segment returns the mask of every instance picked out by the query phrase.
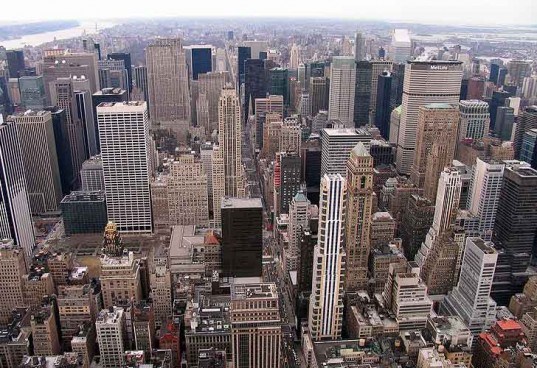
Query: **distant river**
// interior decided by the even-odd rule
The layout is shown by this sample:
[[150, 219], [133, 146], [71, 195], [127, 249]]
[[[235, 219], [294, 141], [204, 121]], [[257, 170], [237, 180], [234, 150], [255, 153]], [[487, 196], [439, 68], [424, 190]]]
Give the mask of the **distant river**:
[[0, 46], [3, 46], [7, 49], [17, 49], [22, 48], [27, 45], [30, 46], [35, 46], [51, 41], [78, 37], [84, 34], [84, 32], [88, 35], [98, 33], [98, 31], [105, 28], [109, 28], [117, 24], [109, 21], [90, 22], [88, 21], [82, 21], [79, 26], [71, 28], [55, 31], [26, 35], [20, 38], [11, 40], [0, 41]]

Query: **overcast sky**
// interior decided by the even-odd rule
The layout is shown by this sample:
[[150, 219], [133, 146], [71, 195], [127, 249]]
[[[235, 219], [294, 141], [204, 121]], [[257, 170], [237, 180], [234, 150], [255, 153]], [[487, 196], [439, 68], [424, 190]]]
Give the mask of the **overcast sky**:
[[246, 17], [250, 16], [279, 17], [311, 17], [403, 21], [422, 23], [499, 25], [520, 25], [537, 24], [537, 0], [129, 0], [90, 0], [86, 1], [64, 0], [2, 0], [0, 15], [0, 22], [17, 22], [31, 20], [86, 19], [176, 16], [192, 17], [201, 16], [217, 17], [236, 16]]

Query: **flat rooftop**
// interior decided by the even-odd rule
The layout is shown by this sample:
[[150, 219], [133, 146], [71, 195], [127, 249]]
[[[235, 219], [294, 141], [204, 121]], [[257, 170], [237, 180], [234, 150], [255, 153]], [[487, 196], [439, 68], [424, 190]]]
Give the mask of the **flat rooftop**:
[[233, 284], [231, 288], [231, 294], [232, 300], [248, 299], [267, 298], [277, 298], [278, 295], [275, 283], [250, 283], [246, 284]]
[[224, 208], [262, 208], [261, 198], [234, 198], [227, 197], [223, 198], [221, 207]]

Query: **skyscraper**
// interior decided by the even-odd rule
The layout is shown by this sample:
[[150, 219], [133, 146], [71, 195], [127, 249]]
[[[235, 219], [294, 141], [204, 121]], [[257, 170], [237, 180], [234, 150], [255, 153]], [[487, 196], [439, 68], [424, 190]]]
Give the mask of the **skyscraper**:
[[156, 40], [146, 48], [146, 57], [148, 89], [150, 112], [151, 119], [155, 121], [166, 121], [181, 120], [190, 122], [190, 115], [191, 109], [187, 67], [185, 54], [183, 47], [181, 38], [169, 39], [163, 38]]
[[519, 119], [515, 132], [514, 142], [513, 142], [515, 150], [515, 157], [519, 157], [522, 145], [524, 134], [532, 129], [537, 129], [537, 105], [527, 107], [523, 112], [522, 115]]
[[209, 130], [205, 133], [210, 134], [213, 130], [218, 129], [218, 108], [220, 97], [222, 90], [225, 86], [229, 72], [209, 72], [198, 75], [198, 90], [200, 97], [203, 93], [206, 97], [207, 105], [208, 108]]
[[106, 56], [110, 60], [122, 60], [127, 73], [127, 82], [129, 92], [131, 92], [133, 87], [133, 77], [132, 68], [131, 55], [130, 53], [114, 52], [115, 53], [110, 53]]
[[10, 323], [13, 308], [23, 305], [22, 277], [26, 272], [26, 255], [22, 247], [15, 245], [11, 239], [0, 242], [0, 274], [3, 280], [0, 284], [0, 323], [3, 325]]
[[25, 66], [24, 55], [23, 50], [7, 50], [5, 53], [7, 62], [7, 66], [9, 74], [9, 78], [18, 78], [21, 76], [21, 72], [24, 72]]
[[237, 81], [239, 93], [241, 96], [242, 92], [242, 86], [244, 82], [245, 61], [252, 58], [251, 48], [246, 46], [239, 46], [237, 49], [237, 59], [238, 63], [237, 74]]
[[459, 95], [463, 71], [461, 61], [432, 61], [411, 61], [406, 65], [404, 81], [403, 96], [398, 142], [396, 166], [399, 173], [410, 174], [411, 166], [414, 161], [414, 157], [416, 146], [419, 107], [432, 103], [442, 103], [455, 104], [459, 102]]
[[477, 237], [470, 237], [466, 239], [466, 244], [461, 267], [459, 282], [442, 302], [440, 308], [441, 314], [457, 315], [463, 319], [473, 334], [477, 334], [490, 327], [496, 319], [496, 303], [490, 296], [495, 267], [498, 258], [498, 254], [494, 248], [492, 243], [488, 243]]
[[147, 114], [147, 104], [143, 102], [123, 102], [121, 103], [103, 103], [97, 107], [97, 111], [105, 187], [107, 202], [108, 219], [117, 224], [119, 230], [127, 232], [152, 232], [152, 221], [150, 195], [149, 140], [149, 126]]
[[344, 129], [339, 129], [322, 129], [321, 170], [321, 177], [325, 174], [341, 174], [342, 176], [346, 175], [346, 164], [352, 149], [360, 142], [364, 143], [365, 146], [368, 147], [372, 137], [365, 129], [356, 129], [352, 128]]
[[478, 157], [476, 163], [473, 169], [469, 193], [467, 207], [471, 214], [475, 216], [479, 219], [479, 233], [481, 238], [485, 240], [491, 240], [492, 232], [494, 225], [502, 186], [504, 171], [504, 164], [483, 161]]
[[312, 116], [316, 116], [318, 112], [322, 110], [324, 111], [328, 109], [328, 104], [329, 88], [328, 79], [325, 77], [311, 77], [310, 80], [309, 91], [309, 95], [311, 106], [311, 112]]
[[496, 136], [500, 138], [503, 141], [511, 141], [513, 136], [513, 129], [515, 121], [514, 108], [506, 106], [499, 106], [496, 111], [496, 119], [495, 130]]
[[267, 72], [265, 69], [264, 61], [259, 59], [248, 59], [245, 61], [244, 72], [244, 94], [243, 117], [245, 124], [250, 113], [255, 113], [255, 107], [254, 103], [256, 98], [261, 98], [265, 97], [268, 89], [267, 78]]
[[[231, 87], [227, 87], [222, 90], [219, 102], [218, 114], [219, 128], [219, 139], [220, 151], [223, 158], [223, 168], [225, 184], [224, 190], [225, 196], [236, 197], [240, 197], [244, 196], [244, 188], [242, 179], [241, 144], [242, 132], [240, 116], [240, 102], [235, 90]], [[219, 198], [214, 197], [214, 201], [217, 202]]]
[[390, 129], [390, 119], [393, 108], [392, 101], [392, 88], [393, 78], [391, 72], [384, 72], [378, 76], [376, 104], [374, 122], [375, 126], [379, 129], [382, 137], [387, 140], [389, 139]]
[[299, 154], [296, 152], [277, 152], [274, 173], [274, 209], [275, 217], [283, 213], [288, 215], [291, 202], [300, 189], [301, 185], [301, 163]]
[[190, 55], [187, 54], [187, 58], [189, 62], [190, 75], [192, 80], [198, 80], [199, 74], [211, 72], [212, 70], [212, 47], [208, 45], [193, 45], [188, 47], [187, 51]]
[[395, 29], [392, 35], [391, 50], [391, 59], [396, 63], [405, 63], [409, 59], [412, 54], [412, 44], [409, 33], [408, 29]]
[[527, 61], [521, 60], [511, 60], [508, 64], [507, 68], [511, 84], [518, 87], [522, 87], [524, 78], [530, 76], [532, 70], [531, 63]]
[[371, 217], [373, 204], [373, 159], [368, 150], [361, 141], [351, 150], [349, 158], [347, 162], [347, 195], [345, 231], [347, 262], [346, 289], [346, 293], [367, 288], [368, 278], [368, 263], [370, 248]]
[[360, 61], [364, 59], [365, 55], [365, 41], [361, 32], [356, 32], [355, 36], [354, 53], [355, 61], [359, 62]]
[[465, 138], [480, 139], [488, 136], [490, 121], [489, 107], [486, 102], [478, 100], [461, 100], [459, 103], [459, 107], [461, 123], [460, 122], [458, 141], [465, 139]]
[[142, 92], [145, 101], [149, 104], [149, 99], [148, 97], [149, 93], [148, 89], [148, 85], [147, 66], [138, 66], [133, 68], [133, 85]]
[[25, 254], [29, 259], [35, 246], [34, 228], [30, 214], [30, 209], [26, 184], [25, 179], [24, 167], [16, 124], [12, 122], [4, 122], [0, 114], [0, 167], [2, 168], [1, 185], [1, 201], [3, 205], [0, 208], [0, 236], [4, 239], [13, 239], [15, 244], [21, 247]]
[[445, 167], [450, 165], [454, 157], [457, 133], [460, 118], [458, 109], [454, 105], [436, 103], [420, 107], [418, 115], [418, 124], [416, 132], [416, 140], [414, 162], [411, 168], [411, 178], [413, 183], [420, 188], [424, 188], [424, 196], [433, 201], [436, 196], [437, 185], [440, 174]]
[[290, 57], [289, 68], [294, 70], [298, 69], [300, 62], [300, 51], [298, 45], [294, 44], [293, 44], [290, 51]]
[[381, 75], [384, 73], [390, 73], [392, 69], [392, 61], [378, 60], [373, 60], [369, 63], [371, 63], [371, 77], [370, 84], [371, 82], [370, 97], [370, 104], [369, 109], [374, 113], [376, 108], [377, 96], [377, 92], [379, 77]]
[[263, 223], [262, 204], [260, 198], [224, 198], [222, 201], [221, 219], [222, 223], [222, 265], [223, 275], [229, 277], [260, 277], [262, 274], [262, 233]]
[[104, 368], [121, 368], [126, 367], [124, 356], [126, 346], [125, 339], [125, 312], [123, 308], [113, 307], [110, 309], [104, 309], [98, 314], [95, 326], [96, 326], [97, 340], [100, 352], [101, 363]]
[[283, 101], [287, 107], [289, 104], [289, 95], [288, 74], [288, 70], [283, 68], [273, 68], [268, 71], [268, 93], [271, 95], [279, 95], [283, 97]]
[[356, 80], [354, 102], [354, 122], [356, 126], [362, 126], [369, 123], [369, 118], [371, 95], [372, 63], [365, 60], [360, 61], [356, 62]]
[[47, 111], [28, 111], [25, 113], [8, 117], [8, 120], [12, 121], [16, 124], [21, 149], [25, 175], [26, 184], [31, 212], [34, 214], [42, 214], [50, 212], [58, 211], [60, 202], [62, 198], [62, 192], [59, 168], [54, 136], [54, 132], [51, 114]]
[[314, 249], [314, 270], [319, 270], [313, 273], [312, 290], [309, 308], [308, 325], [313, 341], [324, 339], [336, 339], [341, 337], [343, 318], [343, 298], [346, 266], [345, 261], [346, 256], [343, 244], [346, 209], [347, 184], [345, 179], [339, 174], [333, 175], [324, 175], [321, 180], [321, 192], [318, 242]]
[[341, 56], [333, 58], [331, 69], [330, 87], [329, 96], [329, 119], [340, 120], [347, 127], [354, 127], [354, 113], [355, 92], [356, 76], [356, 71], [354, 58], [350, 57]]
[[41, 110], [46, 106], [46, 102], [45, 89], [42, 76], [24, 76], [19, 79], [19, 87], [21, 95], [21, 105], [25, 108], [23, 109]]
[[300, 251], [301, 235], [304, 230], [308, 229], [309, 225], [310, 215], [309, 207], [311, 202], [306, 197], [303, 192], [298, 192], [294, 197], [289, 207], [289, 223], [288, 228], [289, 242], [288, 251], [285, 251], [285, 270], [288, 272], [297, 270], [300, 262]]
[[492, 93], [492, 97], [489, 104], [490, 106], [490, 129], [497, 132], [496, 121], [498, 107], [507, 106], [506, 101], [507, 99], [513, 95], [507, 91], [499, 90]]

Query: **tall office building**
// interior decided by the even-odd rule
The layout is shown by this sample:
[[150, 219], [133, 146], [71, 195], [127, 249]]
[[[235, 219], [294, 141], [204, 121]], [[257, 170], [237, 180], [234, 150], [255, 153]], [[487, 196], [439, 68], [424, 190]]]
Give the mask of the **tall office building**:
[[513, 141], [513, 129], [515, 125], [515, 112], [514, 108], [506, 106], [499, 106], [496, 111], [496, 117], [495, 132], [497, 137], [504, 141]]
[[340, 174], [345, 177], [346, 173], [346, 164], [352, 149], [361, 141], [368, 149], [372, 137], [368, 132], [363, 129], [356, 129], [352, 128], [344, 129], [337, 129], [323, 129], [322, 132], [321, 167], [321, 176], [328, 174]]
[[13, 240], [8, 240], [0, 241], [0, 275], [3, 281], [0, 285], [0, 325], [6, 325], [11, 322], [12, 311], [14, 308], [24, 305], [23, 300], [22, 279], [24, 274], [26, 274], [26, 255], [23, 248], [14, 244]]
[[321, 180], [321, 192], [318, 242], [314, 249], [314, 270], [319, 270], [313, 274], [312, 289], [309, 306], [308, 325], [312, 339], [316, 341], [324, 339], [336, 339], [341, 337], [343, 318], [343, 299], [346, 267], [345, 263], [344, 234], [347, 188], [346, 180], [340, 175], [324, 175]]
[[301, 143], [302, 135], [302, 129], [301, 124], [297, 116], [285, 118], [281, 126], [281, 127], [278, 145], [279, 147], [279, 151], [291, 153], [291, 152], [298, 153], [300, 152]]
[[462, 63], [458, 61], [411, 61], [406, 66], [405, 72], [402, 105], [397, 146], [397, 157], [396, 164], [398, 172], [406, 175], [410, 174], [411, 166], [414, 161], [417, 135], [419, 108], [428, 104], [437, 103], [457, 104], [459, 100], [459, 95], [462, 78]]
[[322, 110], [325, 111], [329, 108], [328, 107], [329, 85], [328, 78], [324, 77], [311, 77], [309, 83], [309, 93], [311, 108], [311, 112], [312, 116], [316, 116], [318, 112]]
[[368, 262], [370, 249], [371, 218], [373, 203], [373, 159], [368, 150], [361, 141], [352, 150], [349, 158], [347, 162], [347, 195], [345, 231], [346, 237], [346, 245], [345, 249], [347, 258], [346, 264], [347, 268], [346, 283], [345, 289], [347, 293], [367, 288], [368, 280]]
[[191, 114], [188, 69], [186, 62], [186, 58], [181, 38], [156, 39], [156, 40], [146, 48], [146, 58], [147, 72], [148, 92], [150, 112], [151, 119], [155, 121], [169, 121], [180, 120], [190, 122]]
[[7, 63], [7, 67], [9, 74], [9, 78], [17, 78], [21, 77], [25, 69], [25, 63], [23, 50], [6, 50], [5, 53]]
[[278, 114], [283, 118], [284, 106], [284, 99], [282, 95], [269, 95], [263, 98], [259, 98], [255, 99], [255, 104], [256, 138], [256, 143], [259, 148], [263, 148], [263, 135], [267, 124], [266, 119], [266, 115], [274, 113]]
[[486, 102], [477, 100], [460, 100], [459, 105], [460, 117], [461, 121], [460, 123], [458, 141], [460, 141], [466, 138], [479, 139], [488, 136], [490, 121], [489, 105]]
[[289, 76], [288, 70], [283, 68], [273, 68], [268, 71], [268, 93], [271, 95], [279, 95], [283, 97], [283, 100], [286, 106], [289, 106], [289, 84], [288, 86], [289, 79], [288, 74]]
[[509, 92], [502, 90], [492, 91], [492, 96], [489, 104], [490, 108], [490, 129], [498, 133], [498, 129], [496, 126], [498, 108], [505, 106], [507, 107], [506, 100], [513, 95]]
[[375, 112], [377, 100], [377, 96], [379, 76], [385, 73], [390, 73], [392, 69], [393, 61], [377, 60], [373, 60], [369, 63], [371, 63], [371, 77], [370, 84], [371, 82], [370, 97], [370, 104], [369, 108], [373, 113], [373, 117]]
[[222, 265], [223, 275], [229, 277], [260, 277], [262, 274], [262, 233], [263, 223], [262, 204], [260, 198], [251, 198], [247, 199], [235, 198], [224, 198], [222, 201], [222, 208], [221, 212], [222, 222]]
[[331, 66], [331, 72], [329, 98], [329, 119], [339, 120], [349, 128], [354, 126], [354, 109], [355, 95], [356, 71], [354, 58], [350, 57], [341, 56], [334, 57]]
[[360, 32], [356, 32], [355, 37], [354, 49], [354, 53], [355, 61], [358, 62], [364, 59], [365, 55], [365, 40], [362, 33]]
[[236, 76], [239, 94], [240, 96], [243, 93], [242, 86], [244, 83], [245, 61], [252, 58], [252, 51], [250, 47], [246, 46], [238, 46], [237, 51], [237, 56], [238, 66], [236, 70]]
[[301, 187], [301, 162], [299, 154], [296, 152], [280, 152], [276, 154], [276, 160], [274, 164], [274, 212], [275, 216], [289, 213], [289, 206], [294, 197], [299, 191]]
[[489, 328], [496, 319], [496, 302], [490, 298], [492, 283], [498, 255], [492, 243], [488, 242], [484, 242], [481, 238], [475, 237], [468, 237], [466, 242], [458, 284], [441, 303], [440, 310], [441, 314], [456, 315], [460, 316], [473, 334], [477, 334]]
[[374, 124], [379, 130], [382, 137], [387, 140], [389, 139], [390, 131], [390, 119], [392, 111], [395, 106], [393, 106], [393, 91], [392, 84], [395, 79], [390, 72], [384, 72], [378, 76], [377, 90], [376, 105], [374, 119]]
[[433, 200], [436, 196], [437, 185], [440, 174], [445, 166], [450, 166], [454, 157], [457, 133], [460, 118], [458, 108], [452, 105], [436, 103], [420, 107], [418, 115], [418, 124], [416, 132], [416, 140], [414, 162], [411, 168], [411, 180], [418, 188], [424, 188], [424, 194], [428, 199]]
[[135, 87], [141, 91], [145, 101], [149, 104], [148, 78], [147, 73], [147, 66], [138, 66], [133, 68], [133, 87]]
[[200, 74], [207, 73], [212, 71], [212, 46], [208, 45], [193, 45], [185, 47], [187, 54], [187, 61], [189, 66], [190, 78], [197, 81]]
[[127, 74], [127, 83], [129, 92], [131, 92], [133, 87], [133, 76], [132, 69], [131, 54], [129, 53], [116, 52], [114, 53], [109, 53], [106, 57], [110, 60], [115, 60], [119, 61], [119, 60], [123, 61], [125, 70], [126, 70]]
[[528, 98], [537, 97], [537, 75], [532, 75], [534, 76], [526, 77], [524, 79], [522, 89], [522, 93], [521, 93], [523, 97]]
[[100, 362], [104, 368], [122, 368], [126, 367], [124, 357], [124, 353], [126, 349], [125, 334], [125, 323], [126, 314], [123, 308], [113, 307], [110, 309], [103, 309], [98, 315], [95, 323], [97, 336], [97, 341], [100, 353]]
[[298, 69], [300, 62], [300, 53], [299, 46], [295, 44], [293, 44], [290, 51], [290, 57], [289, 68], [294, 70]]
[[29, 260], [35, 245], [34, 229], [30, 213], [30, 208], [25, 178], [24, 166], [16, 124], [12, 122], [4, 122], [0, 114], [0, 167], [2, 168], [1, 185], [1, 198], [2, 204], [0, 207], [0, 236], [4, 239], [13, 239], [15, 244], [21, 247]]
[[59, 323], [57, 322], [55, 301], [51, 302], [53, 303], [32, 308], [30, 321], [34, 351], [34, 354], [41, 356], [53, 356], [61, 353], [60, 338]]
[[231, 286], [230, 314], [232, 337], [232, 354], [233, 368], [280, 368], [282, 364], [282, 332], [279, 299], [278, 293], [275, 283], [258, 283], [254, 284], [248, 283], [243, 284], [236, 283]]
[[109, 59], [105, 60], [98, 60], [99, 78], [100, 88], [120, 88], [130, 92], [127, 66], [125, 64], [124, 60], [118, 60]]
[[80, 175], [81, 175], [81, 187], [82, 191], [100, 191], [105, 189], [104, 186], [103, 165], [102, 160], [100, 155], [89, 158], [83, 163]]
[[124, 102], [122, 103], [103, 103], [97, 107], [97, 112], [105, 188], [107, 204], [108, 219], [116, 224], [121, 231], [130, 232], [152, 232], [152, 221], [150, 196], [149, 139], [149, 126], [147, 114], [147, 104], [143, 102]]
[[516, 127], [514, 139], [515, 157], [519, 157], [522, 145], [524, 134], [532, 129], [537, 129], [537, 105], [527, 107], [523, 112], [522, 115], [519, 119]]
[[518, 87], [522, 87], [524, 79], [525, 78], [531, 75], [532, 69], [531, 62], [522, 60], [510, 60], [507, 67], [510, 81], [511, 84]]
[[16, 124], [21, 150], [29, 201], [32, 214], [42, 214], [50, 212], [58, 211], [60, 202], [62, 198], [62, 192], [59, 168], [54, 136], [54, 131], [51, 114], [47, 111], [27, 111], [26, 113], [17, 115], [9, 116], [8, 120], [12, 121]]
[[21, 104], [24, 109], [41, 110], [46, 106], [46, 102], [45, 89], [42, 76], [24, 76], [19, 79], [19, 88], [21, 96]]
[[204, 94], [207, 102], [209, 125], [210, 130], [206, 130], [206, 134], [210, 134], [213, 130], [218, 129], [218, 106], [222, 90], [225, 86], [226, 82], [229, 77], [227, 72], [209, 72], [198, 75], [198, 91], [200, 96]]
[[526, 132], [523, 137], [521, 149], [520, 154], [520, 160], [526, 162], [530, 164], [532, 168], [537, 169], [537, 127], [536, 129], [532, 129]]
[[243, 112], [243, 122], [246, 124], [249, 114], [255, 114], [255, 99], [265, 97], [268, 89], [267, 78], [267, 74], [264, 61], [259, 59], [248, 59], [245, 61], [244, 72], [244, 97], [242, 114]]
[[412, 42], [409, 33], [408, 29], [395, 29], [392, 35], [391, 48], [391, 59], [396, 63], [403, 63], [407, 62], [412, 55]]
[[299, 191], [294, 197], [289, 207], [289, 217], [288, 234], [289, 240], [288, 251], [285, 252], [285, 268], [286, 272], [298, 270], [301, 255], [300, 252], [300, 245], [302, 232], [309, 228], [310, 214], [309, 208], [311, 204], [302, 191]]
[[89, 90], [75, 90], [74, 93], [76, 112], [76, 116], [80, 122], [80, 125], [83, 131], [84, 159], [95, 155], [99, 153], [99, 144], [97, 136], [98, 134], [96, 127], [96, 119], [94, 115], [94, 109], [92, 105], [92, 96]]
[[[231, 197], [240, 197], [244, 196], [244, 188], [242, 175], [241, 148], [241, 144], [242, 132], [240, 116], [240, 102], [235, 90], [229, 86], [222, 90], [219, 102], [218, 114], [219, 128], [219, 141], [220, 149], [219, 151], [223, 158], [224, 185], [224, 195]], [[216, 203], [220, 198], [214, 197], [213, 199]]]
[[360, 61], [356, 62], [356, 80], [354, 102], [354, 122], [356, 126], [361, 126], [369, 124], [369, 119], [371, 99], [372, 62], [364, 60]]
[[504, 164], [483, 161], [478, 157], [476, 163], [473, 169], [468, 198], [467, 208], [471, 214], [479, 219], [479, 226], [478, 230], [481, 238], [485, 240], [491, 240], [493, 227], [495, 222], [503, 179], [504, 171]]
[[470, 100], [480, 100], [483, 98], [485, 89], [485, 81], [484, 77], [478, 76], [473, 76], [475, 77], [471, 77], [468, 81], [468, 88], [467, 99]]
[[67, 130], [69, 142], [72, 165], [72, 169], [78, 183], [79, 172], [82, 164], [86, 158], [86, 153], [84, 137], [84, 128], [82, 125], [82, 120], [78, 118], [77, 111], [77, 103], [75, 97], [75, 88], [73, 84], [74, 79], [68, 78], [59, 78], [50, 83], [50, 90], [52, 103], [65, 111], [67, 120]]

